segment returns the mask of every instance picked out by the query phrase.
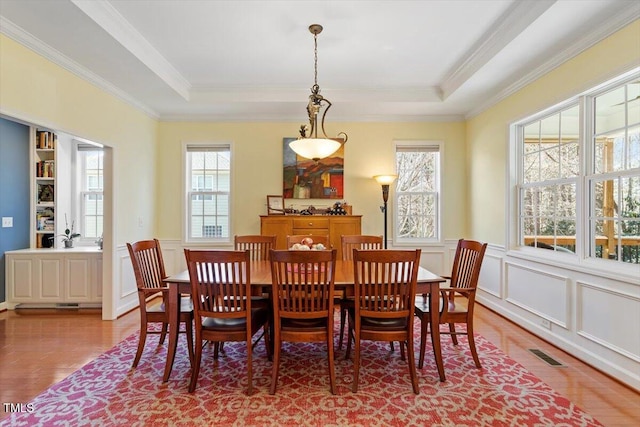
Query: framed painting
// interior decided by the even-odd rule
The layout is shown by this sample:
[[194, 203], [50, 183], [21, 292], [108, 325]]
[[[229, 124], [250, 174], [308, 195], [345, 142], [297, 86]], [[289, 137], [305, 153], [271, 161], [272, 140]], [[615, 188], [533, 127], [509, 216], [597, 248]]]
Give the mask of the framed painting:
[[267, 195], [267, 211], [268, 215], [285, 215], [284, 202], [284, 197], [281, 195]]
[[344, 199], [344, 139], [334, 139], [341, 142], [341, 147], [332, 155], [317, 162], [299, 156], [289, 147], [289, 143], [297, 138], [283, 138], [283, 197], [289, 199]]

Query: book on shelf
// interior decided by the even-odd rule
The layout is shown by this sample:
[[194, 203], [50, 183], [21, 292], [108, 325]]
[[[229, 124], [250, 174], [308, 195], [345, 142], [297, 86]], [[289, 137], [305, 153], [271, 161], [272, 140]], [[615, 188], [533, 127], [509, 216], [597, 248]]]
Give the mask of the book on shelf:
[[43, 160], [36, 163], [36, 176], [40, 178], [53, 178], [55, 169], [55, 160]]
[[36, 131], [36, 149], [54, 149], [57, 142], [57, 135], [50, 131]]

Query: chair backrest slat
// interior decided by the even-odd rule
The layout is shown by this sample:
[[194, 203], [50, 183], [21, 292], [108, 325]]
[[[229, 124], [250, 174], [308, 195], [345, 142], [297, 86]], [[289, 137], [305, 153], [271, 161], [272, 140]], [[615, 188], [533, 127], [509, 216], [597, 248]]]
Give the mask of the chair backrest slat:
[[460, 288], [467, 288], [469, 289], [476, 288], [483, 259], [487, 245], [476, 241], [460, 239], [458, 243], [452, 269], [451, 280], [451, 287]]
[[235, 250], [240, 251], [249, 250], [251, 261], [268, 261], [269, 251], [276, 248], [276, 242], [277, 236], [273, 235], [244, 235], [240, 236], [236, 235], [234, 239]]
[[319, 318], [328, 316], [333, 308], [333, 298], [335, 282], [335, 265], [337, 249], [329, 251], [305, 251], [271, 250], [270, 255], [274, 304], [274, 316], [293, 318]]
[[363, 235], [342, 235], [341, 238], [342, 260], [353, 260], [353, 249], [364, 250], [373, 250], [382, 249], [383, 241], [383, 236]]
[[130, 256], [138, 289], [149, 289], [164, 288], [167, 286], [163, 283], [163, 279], [167, 277], [165, 271], [160, 244], [157, 239], [139, 241], [132, 244], [126, 243]]
[[355, 249], [353, 253], [354, 261], [355, 303], [361, 315], [373, 317], [395, 317], [410, 316], [413, 311], [414, 300], [419, 262], [421, 250], [361, 250]]
[[185, 249], [185, 255], [190, 276], [192, 296], [194, 303], [194, 313], [197, 319], [204, 317], [214, 317], [241, 318], [246, 316], [251, 307], [250, 251], [218, 251], [210, 250], [196, 251]]

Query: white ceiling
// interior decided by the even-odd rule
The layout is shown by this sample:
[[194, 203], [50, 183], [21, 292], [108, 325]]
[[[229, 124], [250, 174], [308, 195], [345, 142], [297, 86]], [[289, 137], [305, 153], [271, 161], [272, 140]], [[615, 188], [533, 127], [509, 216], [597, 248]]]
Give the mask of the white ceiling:
[[0, 31], [95, 84], [162, 120], [286, 121], [305, 122], [308, 92], [314, 81], [313, 35], [308, 31], [309, 24], [320, 23], [325, 29], [318, 37], [318, 83], [324, 96], [334, 103], [327, 121], [431, 121], [470, 117], [636, 19], [640, 18], [640, 0], [523, 0], [303, 1], [129, 0], [0, 0]]

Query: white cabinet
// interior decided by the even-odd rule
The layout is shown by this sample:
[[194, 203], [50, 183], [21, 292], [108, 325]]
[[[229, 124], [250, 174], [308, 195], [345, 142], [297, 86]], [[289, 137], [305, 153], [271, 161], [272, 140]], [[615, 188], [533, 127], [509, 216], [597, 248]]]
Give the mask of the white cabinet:
[[6, 293], [8, 308], [13, 309], [16, 305], [21, 304], [32, 306], [63, 304], [85, 304], [93, 306], [102, 302], [102, 251], [95, 247], [87, 248], [80, 247], [71, 249], [28, 249], [6, 252]]

